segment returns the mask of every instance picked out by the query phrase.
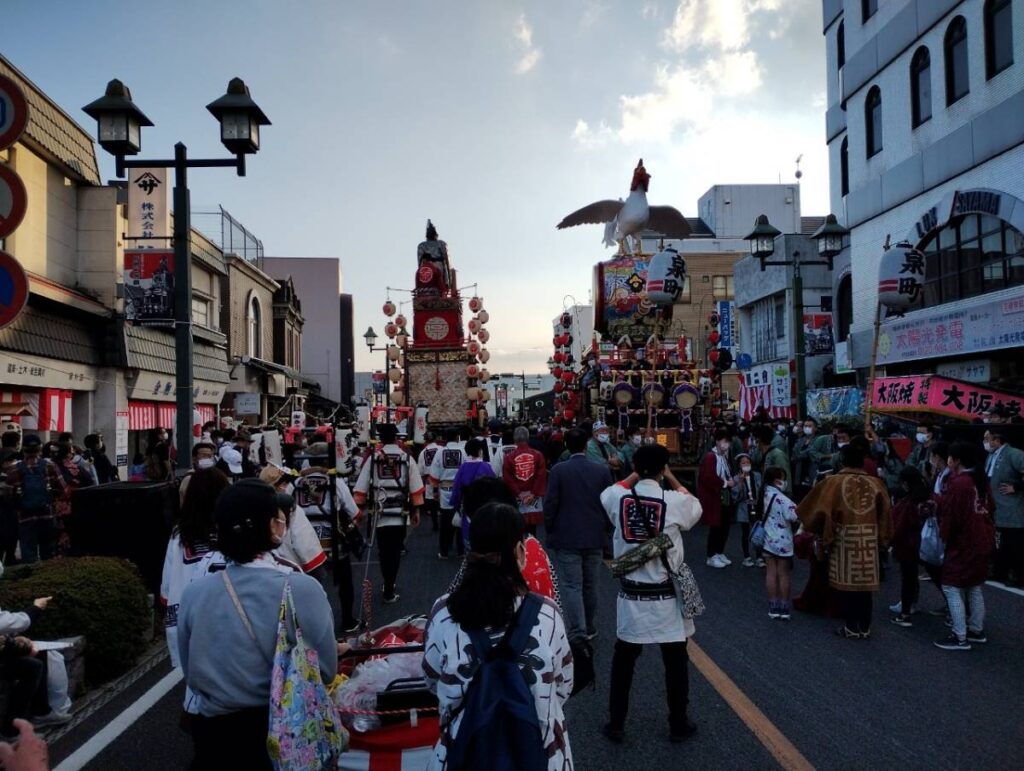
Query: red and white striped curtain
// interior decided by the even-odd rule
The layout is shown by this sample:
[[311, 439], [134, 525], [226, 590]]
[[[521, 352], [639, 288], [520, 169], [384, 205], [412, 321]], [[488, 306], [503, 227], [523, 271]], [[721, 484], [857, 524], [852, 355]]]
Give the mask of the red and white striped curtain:
[[[141, 401], [129, 401], [129, 430], [140, 431], [161, 427], [172, 430], [176, 429], [176, 405], [172, 403]], [[193, 424], [199, 426], [206, 421], [212, 421], [216, 419], [216, 409], [214, 405], [198, 404], [193, 413]]]
[[741, 384], [739, 395], [739, 411], [741, 419], [748, 420], [752, 419], [760, 408], [765, 408], [770, 416], [776, 418], [796, 418], [795, 406], [780, 407], [772, 405], [772, 385], [748, 386]]
[[[72, 407], [73, 391], [58, 389], [33, 389], [31, 390], [9, 391], [0, 392], [0, 417], [18, 424], [25, 430], [52, 432], [72, 431]], [[3, 405], [10, 405], [6, 414]]]

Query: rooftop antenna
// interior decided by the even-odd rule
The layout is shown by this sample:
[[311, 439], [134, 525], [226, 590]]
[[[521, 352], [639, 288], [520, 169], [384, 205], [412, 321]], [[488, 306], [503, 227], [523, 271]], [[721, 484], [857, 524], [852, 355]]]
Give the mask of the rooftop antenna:
[[796, 159], [795, 163], [796, 167], [795, 177], [799, 185], [803, 173], [800, 168], [800, 164], [802, 160], [803, 154], [801, 153]]

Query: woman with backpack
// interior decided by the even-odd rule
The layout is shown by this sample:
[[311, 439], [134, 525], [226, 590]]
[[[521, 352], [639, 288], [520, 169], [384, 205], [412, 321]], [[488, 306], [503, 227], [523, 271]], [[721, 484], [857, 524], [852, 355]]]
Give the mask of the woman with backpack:
[[794, 552], [793, 525], [798, 522], [795, 503], [783, 492], [787, 482], [786, 470], [778, 467], [768, 467], [764, 475], [764, 482], [757, 508], [762, 514], [764, 529], [763, 553], [767, 564], [766, 583], [769, 602], [769, 619], [791, 620], [791, 579]]
[[433, 606], [425, 635], [424, 676], [439, 700], [441, 732], [429, 770], [466, 771], [499, 767], [531, 770], [570, 771], [574, 768], [563, 709], [573, 687], [573, 661], [563, 621], [555, 603], [528, 591], [522, 572], [526, 559], [524, 519], [515, 507], [493, 502], [476, 511], [469, 526], [472, 549], [467, 555], [466, 577], [450, 595], [442, 596]]
[[985, 608], [982, 587], [988, 576], [988, 562], [994, 547], [995, 528], [988, 506], [988, 480], [971, 444], [964, 442], [954, 442], [948, 450], [948, 475], [945, 492], [937, 498], [937, 514], [940, 534], [945, 545], [945, 553], [942, 569], [942, 586], [951, 618], [951, 635], [934, 643], [943, 650], [970, 650], [973, 644], [987, 643], [987, 637], [984, 630]]

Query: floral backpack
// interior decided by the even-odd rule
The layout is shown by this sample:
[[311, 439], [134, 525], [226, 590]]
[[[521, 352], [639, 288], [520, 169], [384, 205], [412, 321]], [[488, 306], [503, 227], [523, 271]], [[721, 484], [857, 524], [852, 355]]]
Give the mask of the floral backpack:
[[[305, 643], [297, 618], [290, 584], [286, 581], [281, 603], [271, 683], [270, 714], [267, 746], [275, 771], [304, 771], [308, 769], [339, 769], [341, 755], [347, 747], [348, 737], [321, 676], [317, 651]], [[289, 642], [287, 634], [287, 614], [291, 615], [295, 633], [294, 646]]]

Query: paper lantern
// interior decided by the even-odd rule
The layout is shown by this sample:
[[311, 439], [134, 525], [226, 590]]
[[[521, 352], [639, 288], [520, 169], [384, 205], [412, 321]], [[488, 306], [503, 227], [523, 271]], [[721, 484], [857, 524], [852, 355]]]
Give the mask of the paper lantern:
[[562, 422], [562, 417], [559, 415], [555, 415], [552, 419], [552, 424], [556, 426], [560, 426]]
[[708, 354], [709, 361], [714, 365], [718, 362], [720, 355], [720, 351], [716, 348], [712, 348]]
[[388, 372], [388, 376], [389, 380], [393, 383], [397, 383], [401, 380], [402, 374], [402, 370], [396, 367], [391, 367]]
[[403, 314], [399, 314], [395, 319], [395, 323], [400, 327], [406, 327], [408, 320]]
[[481, 369], [478, 376], [480, 381], [484, 383], [488, 382], [490, 378], [490, 372], [486, 369]]
[[397, 345], [392, 345], [388, 347], [387, 356], [388, 359], [393, 362], [397, 362], [401, 355], [401, 348]]
[[481, 353], [483, 349], [480, 343], [476, 341], [470, 341], [467, 345], [467, 350], [471, 355], [476, 356]]
[[485, 310], [481, 309], [476, 316], [481, 324], [486, 324], [489, 320], [489, 313]]
[[551, 373], [556, 379], [560, 379], [562, 374], [564, 371], [562, 367], [556, 365], [551, 369]]
[[479, 360], [483, 363], [488, 363], [490, 356], [489, 352], [485, 349], [481, 349], [478, 355]]
[[669, 247], [653, 255], [648, 265], [646, 285], [646, 293], [649, 299], [654, 305], [663, 307], [672, 305], [679, 297], [684, 286], [686, 275], [686, 264], [684, 258], [674, 249]]
[[475, 317], [468, 322], [468, 327], [469, 331], [473, 334], [477, 334], [481, 330], [481, 326], [479, 322]]
[[575, 374], [570, 371], [564, 371], [561, 376], [561, 379], [564, 383], [569, 384], [573, 382], [575, 378]]
[[720, 408], [716, 407], [712, 407], [710, 410], [710, 414], [712, 418], [716, 418], [720, 415], [721, 411]]
[[566, 357], [564, 353], [560, 351], [556, 351], [552, 357], [554, 362], [559, 363], [559, 364], [564, 362]]
[[396, 336], [395, 340], [397, 344], [400, 348], [406, 348], [408, 344], [409, 336], [407, 332], [402, 331]]
[[565, 384], [561, 380], [557, 380], [553, 385], [553, 389], [555, 393], [562, 393], [565, 388]]
[[572, 319], [571, 315], [567, 312], [563, 312], [560, 317], [560, 323], [563, 328], [567, 330], [571, 329], [572, 323]]
[[696, 406], [700, 399], [700, 392], [696, 387], [689, 383], [682, 383], [674, 388], [672, 395], [672, 399], [678, 408], [684, 410], [688, 410]]
[[468, 387], [466, 390], [466, 398], [470, 401], [475, 401], [479, 399], [480, 395], [480, 389], [477, 387]]
[[393, 339], [397, 335], [399, 331], [399, 327], [393, 322], [389, 322], [385, 327], [385, 333], [389, 339]]
[[579, 399], [578, 394], [574, 391], [567, 391], [565, 394], [566, 403], [572, 406], [577, 404]]
[[483, 309], [483, 301], [480, 297], [474, 296], [468, 302], [468, 307], [473, 313], [477, 313]]
[[383, 305], [383, 312], [388, 318], [394, 315], [396, 311], [396, 307], [394, 303], [389, 300]]
[[575, 412], [572, 408], [568, 408], [563, 411], [563, 415], [566, 421], [571, 421], [575, 418]]
[[906, 241], [902, 241], [883, 253], [879, 267], [878, 300], [881, 304], [897, 312], [904, 310], [919, 300], [923, 286], [925, 254]]
[[720, 333], [716, 330], [712, 330], [708, 337], [709, 342], [713, 345], [717, 345], [721, 338]]
[[480, 369], [476, 364], [469, 364], [466, 369], [467, 377], [472, 379], [478, 377]]
[[480, 401], [485, 403], [489, 401], [491, 397], [491, 395], [489, 391], [485, 389], [482, 389], [480, 395]]
[[477, 335], [477, 336], [482, 343], [487, 343], [490, 337], [489, 332], [485, 329], [481, 329]]
[[404, 394], [401, 390], [397, 390], [391, 393], [391, 401], [393, 405], [398, 406], [403, 406], [405, 401]]

